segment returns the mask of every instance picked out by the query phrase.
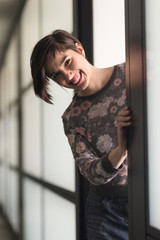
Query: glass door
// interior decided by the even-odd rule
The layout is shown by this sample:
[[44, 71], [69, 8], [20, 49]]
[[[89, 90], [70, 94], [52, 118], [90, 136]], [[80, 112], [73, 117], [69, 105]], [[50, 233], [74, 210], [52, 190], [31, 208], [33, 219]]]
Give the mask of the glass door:
[[160, 96], [159, 92], [160, 82], [160, 73], [159, 69], [160, 57], [160, 36], [159, 25], [160, 17], [159, 13], [160, 9], [160, 2], [157, 0], [125, 0], [126, 18], [126, 51], [127, 73], [128, 101], [130, 107], [132, 111], [133, 126], [130, 132], [129, 145], [129, 220], [130, 240], [147, 240], [160, 239], [160, 192], [159, 188], [160, 178], [159, 170], [160, 164], [159, 158], [160, 152], [159, 142], [160, 132], [160, 126], [159, 122], [160, 112], [159, 108]]
[[160, 110], [159, 106], [160, 100], [160, 46], [160, 34], [159, 27], [160, 17], [159, 13], [160, 9], [160, 1], [156, 0], [151, 1], [147, 0], [145, 2], [145, 30], [146, 52], [146, 76], [147, 112], [147, 133], [148, 155], [148, 231], [151, 232], [155, 236], [159, 237], [160, 240], [160, 190], [159, 186], [160, 180], [160, 176], [159, 172], [160, 164], [159, 158], [160, 154], [160, 149], [159, 145], [160, 137], [160, 125], [159, 121], [160, 117]]

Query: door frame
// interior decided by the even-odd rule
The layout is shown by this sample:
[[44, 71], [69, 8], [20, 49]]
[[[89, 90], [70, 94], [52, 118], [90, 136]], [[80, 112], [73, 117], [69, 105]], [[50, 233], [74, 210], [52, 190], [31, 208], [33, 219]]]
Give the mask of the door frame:
[[145, 42], [146, 38], [145, 29], [145, 0], [125, 0], [126, 35], [126, 69], [128, 96], [128, 104], [131, 109], [132, 113], [133, 125], [130, 131], [129, 138], [129, 158], [128, 162], [129, 166], [129, 185], [128, 189], [129, 203], [129, 232], [130, 240], [141, 240], [145, 239], [150, 240], [159, 239], [160, 231], [154, 228], [149, 225], [149, 200], [148, 177], [148, 158], [147, 135], [147, 114], [146, 73], [146, 47]]

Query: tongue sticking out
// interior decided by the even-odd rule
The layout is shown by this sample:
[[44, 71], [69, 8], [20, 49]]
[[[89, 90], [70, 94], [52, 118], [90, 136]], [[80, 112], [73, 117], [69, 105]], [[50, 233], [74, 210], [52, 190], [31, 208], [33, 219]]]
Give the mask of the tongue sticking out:
[[81, 76], [81, 75], [82, 74], [79, 73], [75, 74], [75, 75], [72, 80], [72, 84], [76, 85], [80, 80]]

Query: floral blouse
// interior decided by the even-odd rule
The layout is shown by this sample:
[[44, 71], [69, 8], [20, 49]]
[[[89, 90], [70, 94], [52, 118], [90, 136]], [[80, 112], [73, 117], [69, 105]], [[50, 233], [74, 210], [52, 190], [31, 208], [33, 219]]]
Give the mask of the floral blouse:
[[89, 96], [82, 97], [75, 95], [71, 103], [62, 116], [65, 133], [67, 137], [77, 164], [81, 172], [87, 180], [88, 180], [98, 193], [110, 196], [127, 196], [127, 179], [128, 173], [127, 160], [125, 159], [122, 165], [117, 169], [113, 168], [112, 164], [108, 160], [108, 153], [118, 146], [118, 141], [116, 119], [118, 113], [126, 104], [125, 66], [126, 64], [121, 64], [115, 66], [111, 77], [105, 86], [99, 91]]

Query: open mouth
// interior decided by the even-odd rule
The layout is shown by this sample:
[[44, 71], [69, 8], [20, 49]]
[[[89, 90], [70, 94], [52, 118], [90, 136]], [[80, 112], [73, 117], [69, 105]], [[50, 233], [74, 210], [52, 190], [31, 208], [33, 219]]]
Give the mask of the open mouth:
[[76, 73], [72, 80], [71, 84], [75, 85], [79, 85], [82, 79], [82, 75], [80, 71], [77, 75]]

